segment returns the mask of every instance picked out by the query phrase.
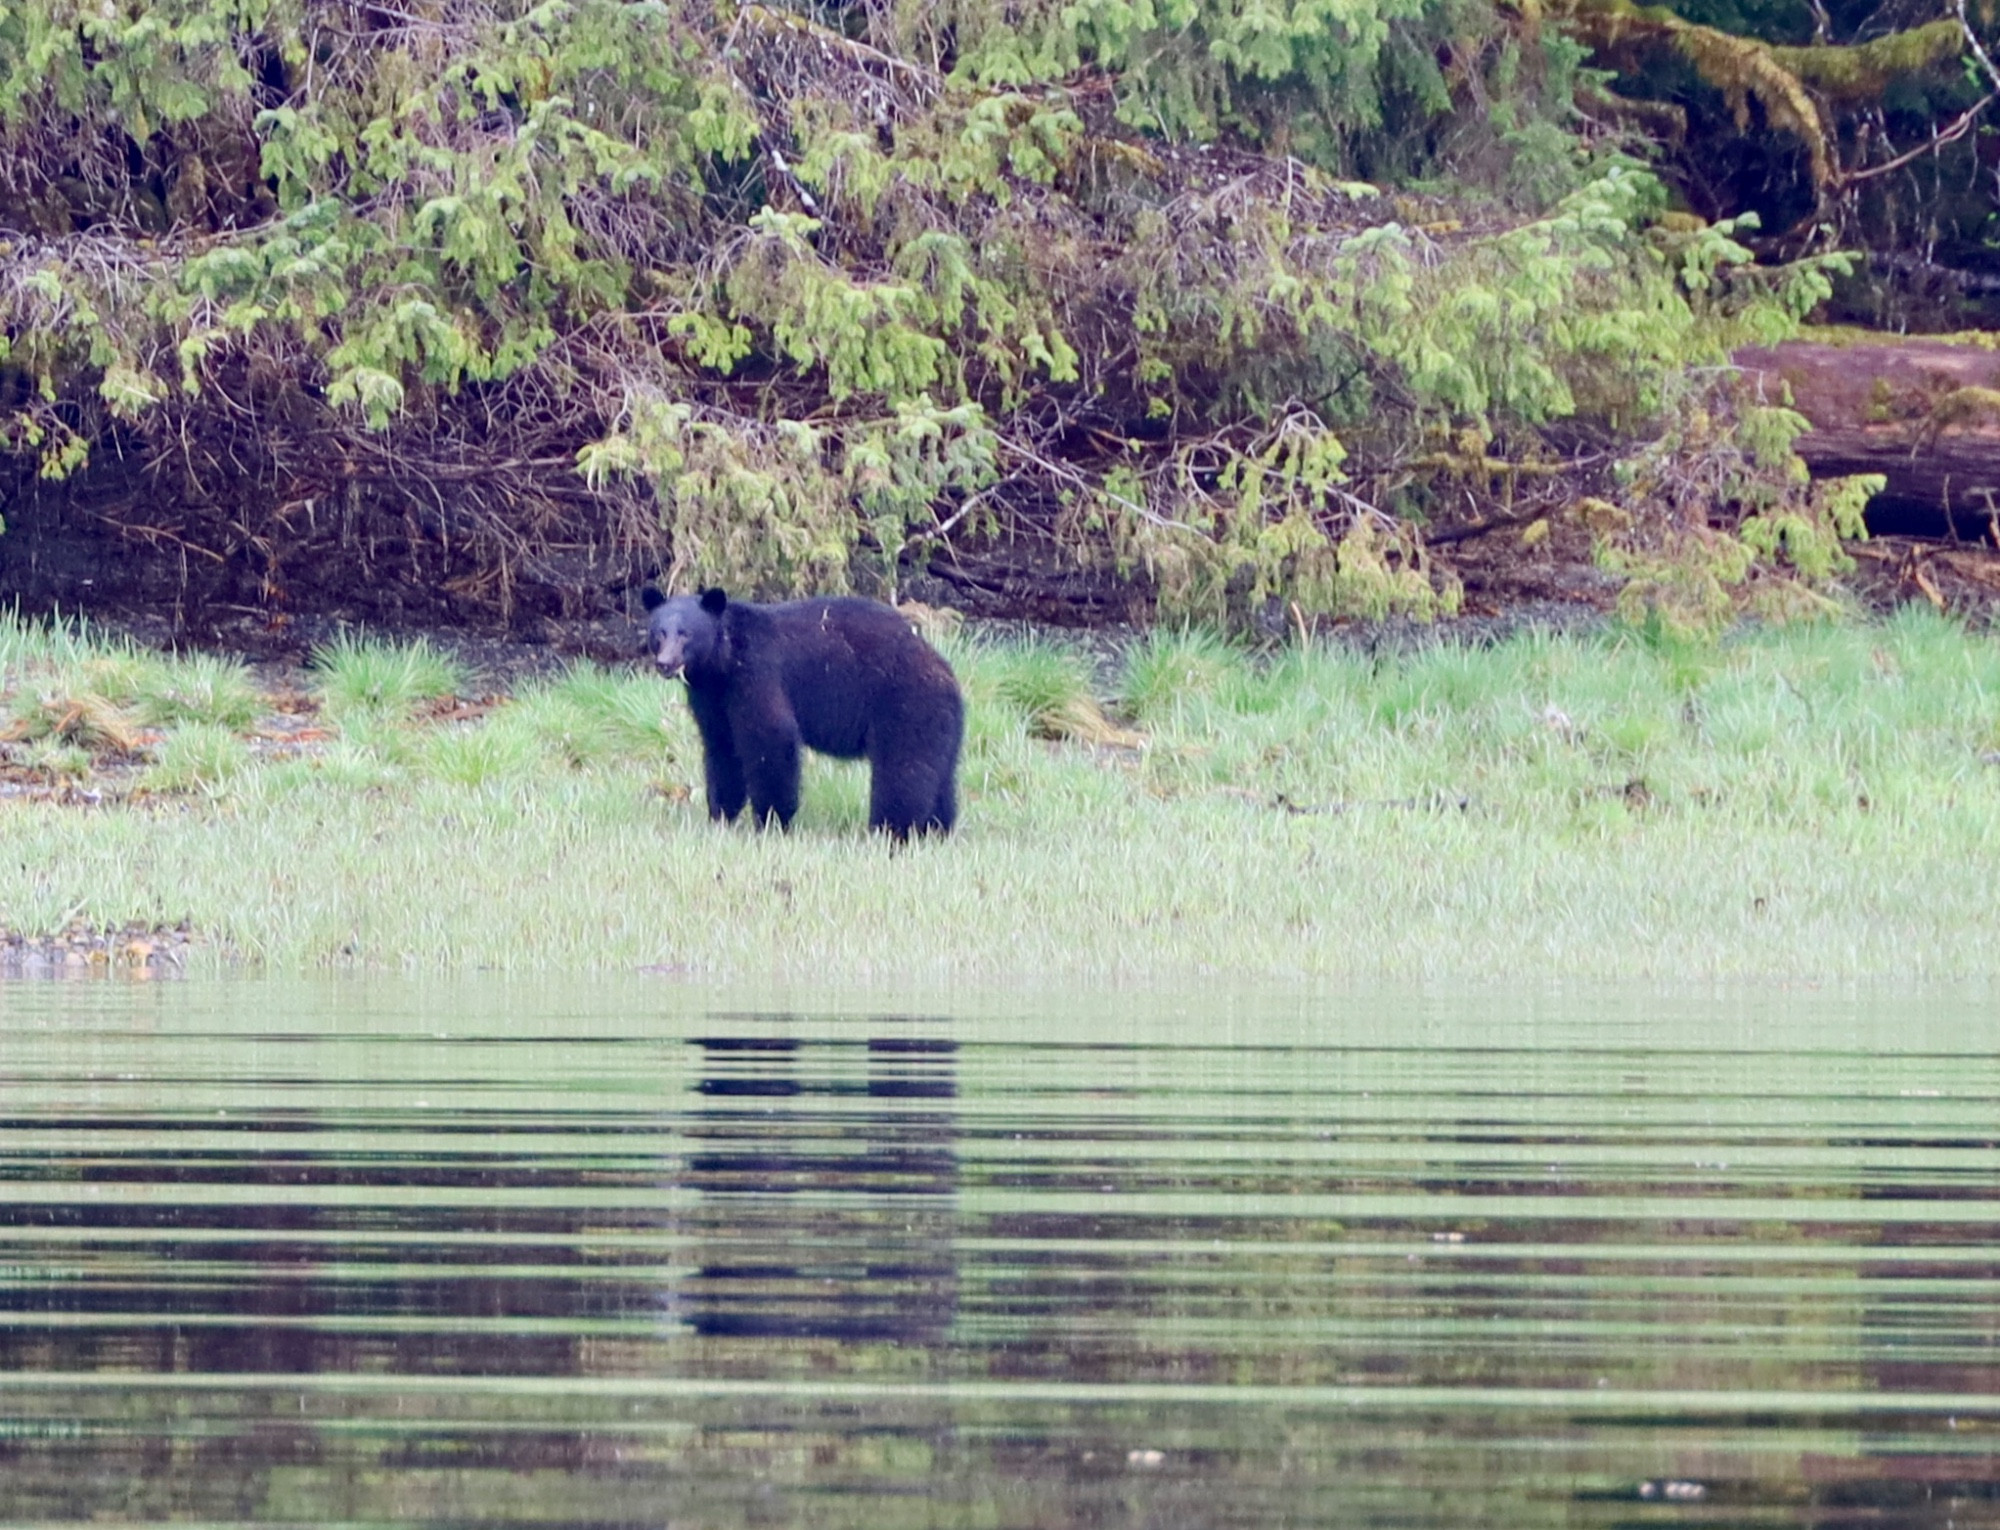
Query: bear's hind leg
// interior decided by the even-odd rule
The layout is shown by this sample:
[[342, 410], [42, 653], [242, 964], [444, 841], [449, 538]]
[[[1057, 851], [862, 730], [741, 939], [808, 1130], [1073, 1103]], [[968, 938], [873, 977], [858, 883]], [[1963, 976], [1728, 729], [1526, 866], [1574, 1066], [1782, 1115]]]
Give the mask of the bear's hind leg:
[[950, 833], [955, 824], [957, 810], [954, 773], [946, 772], [931, 813], [927, 821], [920, 826], [920, 832]]
[[957, 818], [956, 775], [962, 736], [962, 713], [953, 697], [954, 704], [947, 717], [941, 720], [939, 748], [931, 757], [937, 785], [928, 816], [919, 826], [919, 832], [945, 835], [953, 830]]
[[[898, 840], [939, 827], [948, 828], [950, 823], [937, 823], [941, 787], [936, 766], [921, 758], [881, 758], [871, 762], [871, 798], [868, 824], [871, 831], [883, 831]], [[941, 790], [948, 798], [952, 784], [947, 776]]]

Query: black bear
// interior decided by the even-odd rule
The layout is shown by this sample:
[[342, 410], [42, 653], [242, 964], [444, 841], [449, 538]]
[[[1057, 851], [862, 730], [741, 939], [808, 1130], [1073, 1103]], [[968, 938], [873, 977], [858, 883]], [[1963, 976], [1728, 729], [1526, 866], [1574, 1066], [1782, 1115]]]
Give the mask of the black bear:
[[789, 826], [800, 801], [801, 744], [837, 758], [868, 758], [871, 768], [869, 826], [905, 840], [911, 833], [948, 832], [956, 818], [955, 772], [964, 727], [961, 695], [950, 666], [893, 608], [859, 598], [817, 598], [767, 605], [730, 600], [721, 588], [669, 599], [650, 587], [643, 592], [650, 652], [663, 675], [684, 679], [692, 713], [703, 741], [709, 816], [733, 821], [748, 799], [755, 821]]

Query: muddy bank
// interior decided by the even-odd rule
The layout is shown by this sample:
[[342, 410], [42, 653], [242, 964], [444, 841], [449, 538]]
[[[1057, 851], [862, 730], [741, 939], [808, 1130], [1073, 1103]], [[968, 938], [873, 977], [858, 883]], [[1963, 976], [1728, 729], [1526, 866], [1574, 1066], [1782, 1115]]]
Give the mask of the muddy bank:
[[188, 927], [133, 924], [106, 929], [73, 922], [55, 934], [31, 935], [0, 925], [0, 977], [63, 978], [118, 978], [141, 981], [181, 976], [194, 948], [216, 944], [198, 936]]
[[[180, 545], [161, 527], [148, 539], [107, 518], [93, 498], [112, 492], [94, 481], [65, 486], [0, 486], [0, 606], [36, 616], [77, 616], [154, 650], [208, 649], [298, 673], [316, 647], [354, 630], [395, 639], [426, 637], [448, 649], [489, 689], [501, 690], [583, 659], [614, 666], [632, 660], [641, 627], [638, 592], [657, 570], [585, 557], [541, 567], [542, 583], [526, 580], [503, 608], [449, 577], [416, 523], [376, 540], [372, 557], [327, 552], [280, 581], [249, 543], [224, 558]], [[1312, 632], [1372, 654], [1403, 652], [1441, 641], [1484, 643], [1532, 627], [1568, 630], [1604, 622], [1617, 606], [1618, 582], [1596, 566], [1582, 527], [1557, 521], [1546, 536], [1526, 546], [1518, 527], [1498, 523], [1441, 533], [1438, 554], [1464, 586], [1462, 612], [1441, 621], [1314, 621]], [[1054, 635], [1100, 654], [1103, 673], [1147, 622], [1151, 596], [1142, 583], [1077, 569], [1051, 548], [1020, 545], [903, 568], [894, 596], [945, 611], [995, 636]], [[1890, 535], [1851, 545], [1858, 567], [1839, 584], [1856, 609], [1879, 612], [1914, 599], [1985, 622], [2000, 614], [2000, 537], [1957, 537], [1953, 526], [1941, 536]], [[1280, 645], [1297, 639], [1296, 616], [1276, 602], [1246, 618], [1251, 641]]]
[[[155, 651], [205, 650], [239, 657], [266, 669], [268, 689], [297, 688], [314, 649], [355, 630], [397, 641], [424, 637], [453, 653], [486, 691], [505, 692], [524, 680], [553, 674], [580, 658], [611, 666], [635, 661], [643, 619], [637, 596], [651, 570], [585, 560], [544, 569], [546, 588], [523, 584], [508, 609], [467, 595], [427, 554], [420, 524], [378, 531], [372, 555], [324, 555], [305, 562], [310, 576], [278, 580], [249, 544], [224, 557], [198, 551], [157, 528], [149, 539], [131, 530], [132, 500], [143, 485], [95, 469], [73, 485], [19, 485], [0, 508], [0, 607], [39, 617], [75, 617]], [[903, 568], [894, 596], [935, 609], [995, 639], [1051, 638], [1090, 650], [1105, 677], [1115, 675], [1125, 648], [1144, 628], [1151, 595], [1142, 584], [1079, 570], [1049, 549], [1020, 545]], [[1528, 627], [1574, 628], [1603, 621], [1615, 602], [1617, 584], [1592, 565], [1582, 537], [1562, 531], [1542, 547], [1525, 552], [1509, 534], [1467, 537], [1455, 544], [1453, 566], [1466, 585], [1463, 614], [1431, 624], [1405, 620], [1315, 622], [1315, 632], [1369, 652], [1402, 652], [1440, 641], [1488, 642]], [[1297, 640], [1294, 614], [1275, 602], [1250, 623], [1251, 641], [1280, 644]]]
[[[609, 537], [577, 539], [526, 527], [504, 560], [466, 535], [448, 503], [420, 503], [406, 495], [356, 492], [322, 501], [309, 498], [263, 516], [177, 501], [149, 477], [137, 456], [107, 450], [71, 479], [46, 483], [21, 462], [0, 462], [0, 604], [36, 614], [57, 611], [146, 622], [158, 641], [212, 646], [272, 658], [305, 651], [329, 622], [389, 632], [468, 631], [603, 659], [623, 652], [625, 618], [643, 584], [661, 578], [665, 552]], [[946, 550], [896, 570], [897, 593], [982, 618], [1092, 627], [1134, 620], [1151, 604], [1145, 582], [1083, 567], [1045, 538], [1005, 537]], [[855, 561], [861, 593], [886, 594], [877, 560], [863, 553]]]
[[[0, 477], [0, 605], [31, 614], [74, 613], [130, 633], [149, 647], [204, 647], [264, 660], [297, 662], [338, 630], [359, 627], [387, 635], [448, 634], [482, 672], [513, 674], [579, 656], [612, 663], [631, 653], [638, 590], [663, 572], [640, 553], [603, 543], [538, 540], [495, 579], [440, 507], [356, 493], [337, 503], [310, 501], [276, 522], [178, 504], [147, 476], [137, 458], [107, 451], [69, 481], [45, 483], [17, 465]], [[856, 589], [956, 611], [972, 621], [1111, 632], [1146, 622], [1155, 598], [1144, 572], [1087, 566], [1047, 536], [1022, 532], [942, 547], [898, 566], [892, 592], [872, 556], [856, 555]], [[1558, 520], [1535, 546], [1524, 545], [1518, 525], [1462, 526], [1440, 533], [1440, 559], [1462, 583], [1467, 619], [1507, 623], [1521, 607], [1608, 608], [1617, 585], [1593, 565], [1589, 537], [1580, 526]], [[1295, 620], [1288, 607], [1273, 601], [1265, 611], [1236, 611], [1236, 619], [1264, 640], [1285, 640]]]

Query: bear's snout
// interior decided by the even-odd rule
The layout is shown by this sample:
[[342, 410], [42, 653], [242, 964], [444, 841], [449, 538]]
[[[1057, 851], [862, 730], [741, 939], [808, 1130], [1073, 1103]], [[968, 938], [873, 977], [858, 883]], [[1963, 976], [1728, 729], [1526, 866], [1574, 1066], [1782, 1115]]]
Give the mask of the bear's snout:
[[655, 648], [655, 663], [666, 678], [679, 677], [685, 667], [686, 647], [685, 639], [678, 635], [660, 637]]

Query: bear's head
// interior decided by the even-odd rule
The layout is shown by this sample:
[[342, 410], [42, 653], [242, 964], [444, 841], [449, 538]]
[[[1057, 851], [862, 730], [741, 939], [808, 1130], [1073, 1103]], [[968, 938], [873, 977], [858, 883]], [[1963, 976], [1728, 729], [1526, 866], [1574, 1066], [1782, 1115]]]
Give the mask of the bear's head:
[[646, 645], [661, 673], [669, 678], [718, 669], [724, 664], [725, 648], [721, 617], [727, 605], [727, 594], [717, 587], [706, 590], [699, 596], [666, 597], [650, 585], [642, 593], [642, 604], [649, 614]]

